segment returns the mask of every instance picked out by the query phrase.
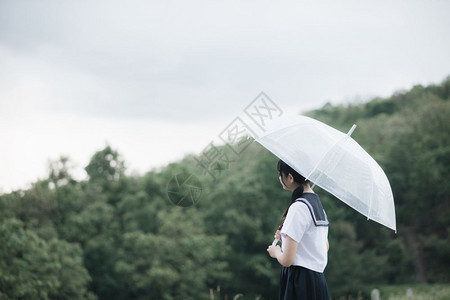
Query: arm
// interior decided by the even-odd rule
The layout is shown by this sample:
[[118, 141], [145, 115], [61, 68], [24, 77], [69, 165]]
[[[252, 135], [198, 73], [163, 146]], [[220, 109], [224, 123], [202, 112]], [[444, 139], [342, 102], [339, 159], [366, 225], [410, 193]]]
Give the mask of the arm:
[[286, 267], [287, 267], [291, 266], [294, 261], [296, 252], [298, 247], [298, 243], [287, 235], [286, 236], [284, 244], [284, 252], [282, 252], [280, 246], [269, 246], [267, 250], [268, 251], [270, 256], [277, 259], [280, 264]]

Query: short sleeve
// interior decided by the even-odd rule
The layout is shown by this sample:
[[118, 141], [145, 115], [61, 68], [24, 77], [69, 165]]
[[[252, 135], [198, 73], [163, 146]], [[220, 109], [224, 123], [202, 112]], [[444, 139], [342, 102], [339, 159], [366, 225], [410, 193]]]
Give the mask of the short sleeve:
[[282, 228], [281, 233], [283, 235], [287, 235], [298, 243], [300, 242], [305, 232], [309, 227], [313, 221], [310, 213], [308, 208], [305, 203], [299, 202], [294, 202], [290, 207]]

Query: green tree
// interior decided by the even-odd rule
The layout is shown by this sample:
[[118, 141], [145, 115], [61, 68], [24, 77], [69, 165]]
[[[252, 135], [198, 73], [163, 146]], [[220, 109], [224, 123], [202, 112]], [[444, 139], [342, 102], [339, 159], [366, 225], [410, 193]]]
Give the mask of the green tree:
[[224, 236], [213, 236], [205, 234], [202, 216], [194, 210], [184, 210], [174, 206], [170, 212], [162, 212], [158, 214], [161, 225], [157, 234], [147, 234], [140, 231], [126, 233], [123, 237], [123, 246], [120, 252], [120, 257], [116, 265], [116, 271], [121, 274], [121, 279], [125, 285], [130, 287], [128, 298], [139, 299], [209, 299], [208, 287], [213, 287], [228, 277], [227, 264], [224, 259], [227, 253], [226, 241]]
[[64, 241], [53, 239], [48, 242], [48, 250], [53, 260], [58, 263], [58, 269], [56, 274], [59, 282], [58, 288], [56, 292], [50, 292], [49, 296], [52, 299], [96, 299], [95, 295], [88, 290], [89, 285], [91, 281], [91, 278], [87, 270], [83, 264], [83, 254], [82, 250], [78, 244], [72, 244]]
[[[427, 259], [431, 265], [436, 265], [435, 260], [440, 261], [446, 256], [442, 256], [436, 247], [434, 241], [449, 240], [450, 203], [448, 196], [450, 192], [450, 185], [447, 179], [450, 175], [449, 167], [450, 161], [450, 118], [450, 103], [431, 99], [430, 102], [414, 111], [407, 110], [396, 118], [392, 119], [390, 124], [394, 130], [391, 134], [391, 143], [388, 148], [389, 158], [388, 170], [391, 174], [393, 189], [398, 209], [398, 218], [407, 247], [413, 255], [413, 262], [418, 281], [427, 283], [428, 277], [435, 278], [443, 276], [427, 271]], [[426, 256], [423, 249], [426, 243], [429, 251]]]
[[63, 235], [68, 241], [79, 243], [82, 245], [86, 245], [89, 240], [99, 237], [103, 237], [114, 238], [119, 234], [117, 221], [115, 218], [115, 208], [107, 203], [97, 202], [98, 203], [93, 203], [80, 213], [71, 215], [68, 217], [67, 224], [65, 224]]
[[117, 151], [113, 150], [110, 146], [106, 146], [104, 149], [95, 153], [88, 164], [85, 169], [89, 176], [89, 181], [98, 184], [107, 191], [110, 187], [112, 182], [116, 181], [124, 174], [125, 168], [125, 164], [123, 160]]
[[157, 215], [160, 210], [160, 202], [165, 201], [158, 197], [149, 197], [143, 190], [135, 194], [131, 194], [127, 195], [118, 203], [116, 213], [121, 224], [121, 229], [123, 233], [137, 231], [141, 230], [146, 233], [156, 232], [159, 225]]
[[91, 290], [93, 292], [97, 295], [99, 299], [130, 299], [124, 296], [129, 294], [130, 287], [124, 284], [119, 275], [115, 270], [115, 264], [118, 258], [118, 253], [121, 247], [114, 239], [106, 235], [99, 235], [94, 238], [88, 240], [83, 248], [84, 260], [85, 266], [88, 270], [91, 277], [92, 277]]
[[72, 176], [73, 165], [70, 160], [67, 156], [61, 156], [58, 160], [54, 161], [50, 161], [48, 164], [49, 171], [49, 175], [48, 179], [51, 187], [58, 187], [70, 183], [74, 183], [75, 181]]
[[54, 239], [48, 243], [39, 237], [32, 231], [25, 229], [23, 223], [16, 219], [6, 219], [0, 225], [0, 266], [0, 298], [5, 299], [49, 299], [54, 298], [69, 299], [95, 299], [93, 295], [87, 291], [87, 285], [90, 281], [90, 277], [82, 263], [81, 250], [78, 246]]

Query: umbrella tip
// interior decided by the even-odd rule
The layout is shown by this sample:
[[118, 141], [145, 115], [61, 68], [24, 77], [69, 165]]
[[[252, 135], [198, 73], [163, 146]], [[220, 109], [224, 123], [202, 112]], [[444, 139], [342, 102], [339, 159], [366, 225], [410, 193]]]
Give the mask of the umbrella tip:
[[357, 126], [358, 125], [354, 124], [353, 125], [349, 131], [348, 130], [347, 136], [351, 136], [351, 135]]

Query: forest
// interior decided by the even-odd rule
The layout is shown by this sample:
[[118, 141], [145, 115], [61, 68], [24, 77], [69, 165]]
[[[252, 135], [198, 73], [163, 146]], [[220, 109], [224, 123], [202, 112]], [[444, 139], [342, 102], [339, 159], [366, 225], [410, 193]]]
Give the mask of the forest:
[[[50, 162], [47, 178], [34, 182], [29, 188], [0, 195], [0, 299], [206, 299], [277, 299], [280, 266], [266, 252], [290, 196], [280, 185], [276, 168], [277, 158], [254, 141], [238, 156], [226, 145], [216, 145], [227, 159], [217, 160], [214, 177], [199, 167], [199, 154], [188, 155], [183, 159], [142, 175], [132, 175], [127, 172], [126, 161], [112, 144], [94, 154], [85, 168], [86, 180], [74, 180], [69, 156]], [[316, 187], [329, 218], [329, 260], [325, 273], [332, 299], [368, 298], [372, 289], [385, 285], [416, 284], [449, 284], [450, 278], [450, 76], [439, 84], [424, 86], [418, 85], [407, 91], [399, 91], [387, 98], [376, 98], [363, 103], [327, 104], [306, 114], [345, 132], [354, 124], [359, 125], [352, 136], [381, 165], [390, 181], [396, 206], [397, 233], [366, 218], [326, 192]], [[183, 205], [172, 200], [180, 195], [189, 195], [194, 202]], [[173, 180], [190, 178], [191, 186], [177, 187]]]

